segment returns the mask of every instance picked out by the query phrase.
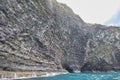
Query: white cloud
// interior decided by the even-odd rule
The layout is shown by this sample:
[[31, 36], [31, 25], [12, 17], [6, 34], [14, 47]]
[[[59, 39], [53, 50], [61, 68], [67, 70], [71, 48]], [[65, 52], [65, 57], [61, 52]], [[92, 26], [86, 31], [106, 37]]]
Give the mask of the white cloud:
[[102, 24], [108, 20], [112, 18], [113, 14], [114, 16], [116, 12], [117, 13], [120, 8], [120, 0], [56, 0], [58, 1], [66, 4], [73, 9], [73, 10], [76, 14], [80, 15], [80, 16], [85, 22], [92, 23], [98, 23]]

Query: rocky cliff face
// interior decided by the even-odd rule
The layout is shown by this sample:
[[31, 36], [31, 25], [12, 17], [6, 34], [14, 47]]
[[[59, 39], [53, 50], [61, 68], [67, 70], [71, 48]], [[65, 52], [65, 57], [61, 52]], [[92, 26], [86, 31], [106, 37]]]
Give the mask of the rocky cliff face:
[[108, 27], [101, 25], [96, 24], [94, 25], [85, 23], [78, 15], [74, 14], [72, 10], [64, 4], [57, 3], [56, 0], [0, 0], [0, 70], [9, 71], [64, 71], [66, 70], [70, 72], [79, 71], [99, 71], [120, 70], [120, 28], [116, 27]]

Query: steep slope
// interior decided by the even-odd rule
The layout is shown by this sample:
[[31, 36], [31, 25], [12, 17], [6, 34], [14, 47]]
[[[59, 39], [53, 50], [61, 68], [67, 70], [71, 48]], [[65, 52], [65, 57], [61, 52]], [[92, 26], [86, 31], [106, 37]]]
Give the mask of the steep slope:
[[109, 71], [113, 70], [118, 71], [120, 70], [120, 58], [119, 60], [120, 56], [120, 28], [118, 27], [107, 27], [99, 25], [93, 25], [96, 27], [94, 31], [93, 31], [91, 35], [93, 36], [88, 40], [86, 50], [87, 48], [86, 53], [86, 55], [84, 63], [85, 63], [83, 67], [82, 66], [81, 71]]
[[108, 27], [101, 25], [96, 24], [94, 25], [85, 23], [78, 15], [74, 14], [72, 10], [64, 4], [57, 3], [56, 0], [0, 0], [0, 70], [9, 71], [62, 71], [66, 70], [70, 72], [79, 71], [98, 71], [119, 70], [120, 68], [120, 58], [119, 60], [120, 54], [120, 28], [114, 27]]

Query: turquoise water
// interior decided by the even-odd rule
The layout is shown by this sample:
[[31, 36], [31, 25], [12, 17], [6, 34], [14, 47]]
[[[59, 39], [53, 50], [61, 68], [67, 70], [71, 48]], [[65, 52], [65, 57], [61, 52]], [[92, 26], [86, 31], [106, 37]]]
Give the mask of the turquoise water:
[[28, 80], [112, 80], [114, 78], [120, 77], [120, 72], [108, 72], [110, 73], [106, 72], [108, 73], [79, 73], [67, 74], [54, 76], [50, 77], [37, 78], [25, 79]]

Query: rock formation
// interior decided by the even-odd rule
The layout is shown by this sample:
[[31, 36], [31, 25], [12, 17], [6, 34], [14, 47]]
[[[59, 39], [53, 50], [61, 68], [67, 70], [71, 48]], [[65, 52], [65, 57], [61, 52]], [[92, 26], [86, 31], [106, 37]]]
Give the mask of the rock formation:
[[86, 23], [67, 6], [65, 4], [59, 3], [55, 0], [0, 0], [0, 70], [3, 71], [43, 71], [41, 72], [48, 71], [63, 71], [67, 70], [68, 72], [83, 71], [81, 72], [88, 71], [108, 71], [112, 70], [119, 71], [120, 69], [120, 28], [118, 27], [108, 27], [103, 25], [97, 24], [90, 24]]

